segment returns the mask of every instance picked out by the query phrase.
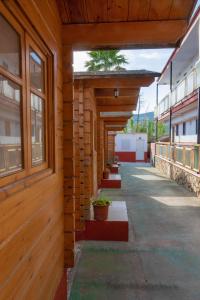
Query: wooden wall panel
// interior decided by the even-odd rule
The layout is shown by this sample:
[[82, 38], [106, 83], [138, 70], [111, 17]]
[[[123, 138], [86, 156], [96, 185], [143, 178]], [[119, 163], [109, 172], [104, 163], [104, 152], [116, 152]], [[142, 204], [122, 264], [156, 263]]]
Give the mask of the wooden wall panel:
[[26, 184], [21, 181], [9, 186], [5, 186], [1, 191], [0, 214], [0, 298], [5, 300], [12, 299], [53, 299], [55, 292], [64, 270], [64, 238], [63, 189], [63, 121], [62, 76], [62, 58], [61, 25], [55, 1], [24, 0], [16, 1], [9, 0], [0, 5], [4, 5], [29, 33], [33, 39], [38, 36], [44, 41], [46, 45], [52, 53], [54, 64], [54, 84], [55, 132], [55, 172], [40, 173], [40, 175], [30, 177]]

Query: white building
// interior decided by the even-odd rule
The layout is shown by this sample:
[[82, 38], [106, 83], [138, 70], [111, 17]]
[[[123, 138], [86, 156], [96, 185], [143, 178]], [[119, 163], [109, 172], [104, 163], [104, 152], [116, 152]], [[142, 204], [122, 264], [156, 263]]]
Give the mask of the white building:
[[147, 133], [118, 133], [115, 137], [115, 155], [118, 156], [118, 160], [122, 162], [136, 162], [138, 161], [147, 162], [148, 158]]
[[[158, 81], [158, 95], [159, 93], [159, 85], [168, 85], [170, 92], [158, 103], [158, 107], [156, 110], [158, 121], [164, 123], [166, 126], [168, 134], [165, 138], [166, 141], [171, 139], [172, 142], [181, 143], [200, 143], [200, 137], [198, 133], [199, 124], [198, 119], [199, 112], [198, 107], [199, 98], [200, 78], [200, 11], [197, 11], [191, 22], [190, 26], [186, 34], [181, 43], [180, 47], [175, 50], [168, 61]], [[171, 129], [171, 135], [170, 132], [170, 127]]]

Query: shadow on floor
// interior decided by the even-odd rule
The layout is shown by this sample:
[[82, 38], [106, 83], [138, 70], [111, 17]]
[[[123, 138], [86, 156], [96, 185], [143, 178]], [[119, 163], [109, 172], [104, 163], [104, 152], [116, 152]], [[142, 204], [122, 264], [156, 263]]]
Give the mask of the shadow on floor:
[[200, 256], [199, 252], [200, 246], [200, 200], [194, 197], [194, 195], [175, 183], [160, 176], [157, 170], [148, 166], [127, 164], [121, 166], [123, 184], [121, 190], [104, 190], [113, 200], [126, 201], [128, 210], [129, 222], [129, 242], [81, 242], [82, 254], [78, 264], [71, 293], [70, 300], [98, 300], [102, 299], [129, 300], [139, 299], [144, 300], [163, 300], [167, 299], [174, 300], [200, 300]]

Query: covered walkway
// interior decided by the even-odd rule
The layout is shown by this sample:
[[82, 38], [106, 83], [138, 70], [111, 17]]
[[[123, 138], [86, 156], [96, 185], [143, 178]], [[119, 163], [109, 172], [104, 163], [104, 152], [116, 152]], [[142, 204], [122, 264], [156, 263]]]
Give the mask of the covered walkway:
[[166, 300], [171, 299], [186, 300], [200, 300], [200, 259], [199, 255], [200, 243], [200, 201], [182, 187], [160, 175], [157, 170], [146, 164], [125, 164], [121, 167], [122, 179], [122, 189], [104, 191], [114, 200], [125, 200], [127, 204], [129, 220], [129, 242], [82, 242], [80, 259], [77, 265], [70, 300], [76, 300], [125, 299], [129, 300], [139, 299]]

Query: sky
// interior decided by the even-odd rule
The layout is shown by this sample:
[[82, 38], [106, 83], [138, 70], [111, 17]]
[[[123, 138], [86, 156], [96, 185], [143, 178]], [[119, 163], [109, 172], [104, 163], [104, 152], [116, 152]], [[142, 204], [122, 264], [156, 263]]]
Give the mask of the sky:
[[[173, 50], [174, 49], [149, 49], [145, 50], [121, 50], [120, 53], [124, 55], [128, 59], [128, 64], [124, 66], [127, 70], [144, 69], [148, 70], [153, 71], [161, 72]], [[154, 110], [156, 102], [156, 84], [155, 82], [150, 86], [145, 88], [141, 88], [140, 93], [140, 100], [141, 105], [140, 112], [142, 113], [152, 111]], [[74, 71], [86, 71], [86, 68], [84, 67], [85, 63], [89, 58], [87, 52], [83, 51], [74, 52]], [[165, 86], [159, 88], [159, 98], [161, 99], [169, 92], [169, 88]]]
[[[135, 50], [121, 50], [120, 53], [124, 55], [128, 59], [128, 64], [124, 66], [127, 70], [145, 69], [151, 71], [162, 72], [163, 69], [174, 49], [170, 48], [171, 49], [153, 49], [139, 50], [141, 49]], [[156, 83], [154, 80], [154, 83], [148, 87], [144, 88], [141, 88], [140, 93], [140, 101], [141, 105], [140, 112], [143, 113], [151, 111], [155, 111], [154, 110], [156, 103]], [[87, 52], [83, 51], [74, 52], [74, 71], [86, 71], [86, 68], [84, 67], [85, 63], [89, 58]], [[166, 95], [168, 94], [169, 90], [169, 86], [159, 86], [159, 101]], [[200, 6], [200, 0], [198, 0], [196, 8]]]

